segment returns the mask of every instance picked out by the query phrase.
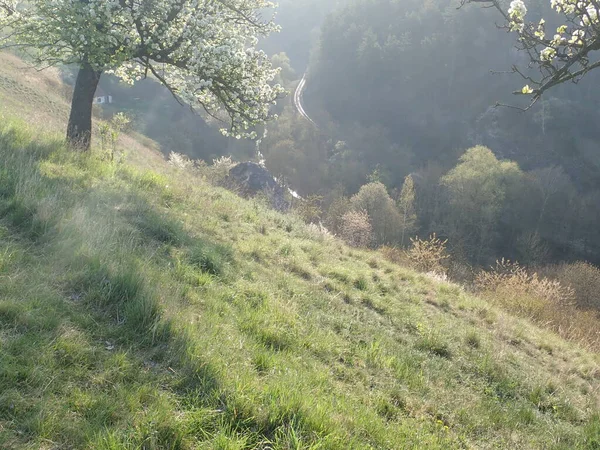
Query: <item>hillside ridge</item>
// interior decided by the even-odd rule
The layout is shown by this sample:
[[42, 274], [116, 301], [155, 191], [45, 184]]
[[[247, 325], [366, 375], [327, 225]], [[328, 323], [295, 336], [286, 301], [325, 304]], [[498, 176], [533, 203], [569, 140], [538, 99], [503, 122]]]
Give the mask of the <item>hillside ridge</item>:
[[[181, 168], [163, 161], [154, 150], [126, 135], [120, 143], [128, 151], [124, 162], [110, 162], [97, 149], [88, 156], [66, 150], [54, 125], [19, 120], [12, 106], [31, 103], [16, 90], [14, 100], [4, 102], [11, 91], [3, 89], [0, 134], [0, 448], [184, 449], [203, 448], [345, 449], [352, 448], [599, 448], [600, 436], [598, 355], [499, 309], [465, 291], [461, 286], [389, 262], [378, 252], [350, 248], [332, 236], [293, 217], [270, 210], [260, 199], [246, 200], [209, 182], [219, 175], [214, 168]], [[53, 114], [37, 100], [38, 114]], [[33, 96], [47, 95], [42, 87]]]

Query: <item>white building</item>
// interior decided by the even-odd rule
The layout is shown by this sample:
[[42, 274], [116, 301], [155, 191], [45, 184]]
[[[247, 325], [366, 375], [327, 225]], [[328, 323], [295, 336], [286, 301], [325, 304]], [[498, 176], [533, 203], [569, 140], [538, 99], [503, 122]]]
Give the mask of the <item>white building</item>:
[[110, 95], [106, 93], [99, 87], [98, 87], [94, 95], [94, 98], [93, 103], [96, 104], [109, 104], [113, 102], [113, 97]]

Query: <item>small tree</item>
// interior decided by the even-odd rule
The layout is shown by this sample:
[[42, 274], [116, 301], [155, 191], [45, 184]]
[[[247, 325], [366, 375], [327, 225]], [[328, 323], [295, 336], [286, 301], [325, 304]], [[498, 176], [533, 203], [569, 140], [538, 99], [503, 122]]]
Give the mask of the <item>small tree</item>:
[[423, 272], [434, 272], [440, 274], [446, 274], [444, 263], [449, 257], [446, 251], [447, 240], [440, 240], [434, 233], [427, 239], [420, 239], [419, 237], [411, 238], [411, 247], [406, 254], [413, 268]]
[[397, 242], [399, 232], [398, 225], [402, 219], [393, 199], [389, 195], [385, 186], [381, 183], [377, 182], [372, 182], [361, 187], [358, 193], [351, 198], [352, 207], [357, 211], [365, 211], [370, 218], [373, 229], [374, 245], [380, 245]]
[[340, 234], [343, 240], [349, 245], [356, 247], [368, 247], [371, 243], [373, 238], [372, 227], [369, 216], [366, 211], [350, 211], [343, 215]]
[[102, 123], [99, 127], [99, 132], [101, 140], [101, 150], [108, 153], [108, 158], [112, 161], [114, 160], [114, 156], [116, 152], [119, 135], [126, 130], [131, 121], [124, 113], [117, 113], [110, 119], [112, 120]]
[[523, 175], [517, 164], [513, 162], [498, 160], [491, 150], [482, 146], [477, 146], [468, 150], [460, 159], [459, 164], [447, 173], [440, 181], [448, 196], [447, 209], [444, 215], [444, 228], [452, 243], [458, 246], [476, 262], [480, 263], [489, 257], [497, 242], [500, 219], [505, 208], [509, 192], [513, 187], [518, 185]]
[[215, 118], [218, 110], [224, 110], [229, 119], [229, 129], [235, 137], [254, 136], [252, 127], [270, 118], [269, 108], [283, 90], [279, 85], [270, 85], [277, 73], [266, 54], [255, 49], [259, 37], [268, 35], [278, 27], [270, 20], [264, 21], [260, 13], [274, 5], [268, 0], [163, 0], [159, 1], [107, 0], [0, 0], [0, 34], [0, 47], [17, 46], [28, 53], [36, 65], [44, 67], [62, 64], [73, 64], [79, 67], [73, 95], [67, 131], [67, 140], [85, 150], [90, 148], [93, 97], [102, 73], [113, 73], [129, 83], [151, 75], [168, 88], [179, 101], [195, 108], [203, 108]]
[[398, 202], [398, 205], [402, 219], [400, 224], [401, 234], [401, 246], [404, 246], [406, 236], [410, 235], [415, 232], [417, 218], [415, 210], [415, 190], [412, 176], [408, 175], [405, 179], [403, 184]]

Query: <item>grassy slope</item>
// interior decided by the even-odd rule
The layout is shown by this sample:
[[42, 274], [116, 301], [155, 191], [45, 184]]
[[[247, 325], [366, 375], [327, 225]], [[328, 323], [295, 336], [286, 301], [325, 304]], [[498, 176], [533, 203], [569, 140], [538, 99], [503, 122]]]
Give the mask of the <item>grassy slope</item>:
[[[454, 286], [385, 262], [377, 253], [356, 251], [313, 232], [294, 219], [267, 210], [260, 202], [246, 201], [161, 163], [155, 152], [127, 139], [123, 145], [136, 145], [128, 164], [121, 166], [66, 153], [56, 137], [7, 118], [34, 106], [36, 117], [55, 117], [45, 105], [51, 96], [40, 80], [31, 98], [1, 88], [0, 149], [0, 448], [377, 448], [600, 448], [600, 422], [598, 418], [599, 356], [493, 308]], [[6, 64], [0, 66], [0, 79], [18, 79]]]

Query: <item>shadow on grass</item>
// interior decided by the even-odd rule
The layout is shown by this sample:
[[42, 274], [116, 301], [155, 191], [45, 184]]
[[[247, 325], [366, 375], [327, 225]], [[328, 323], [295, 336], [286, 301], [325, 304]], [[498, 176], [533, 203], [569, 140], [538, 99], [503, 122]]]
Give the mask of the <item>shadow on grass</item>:
[[[8, 337], [0, 352], [0, 424], [7, 424], [0, 433], [0, 448], [15, 448], [51, 441], [60, 447], [127, 448], [184, 448], [189, 441], [211, 441], [216, 434], [244, 435], [248, 446], [294, 439], [299, 435], [313, 436], [319, 429], [303, 411], [299, 403], [277, 408], [265, 418], [257, 418], [254, 409], [243, 402], [236, 392], [225, 391], [213, 367], [192, 351], [194, 344], [184, 331], [163, 317], [162, 295], [166, 295], [152, 278], [151, 269], [159, 270], [149, 258], [159, 245], [182, 248], [187, 263], [198, 271], [219, 277], [225, 274], [234, 261], [231, 248], [190, 236], [179, 222], [157, 210], [140, 190], [160, 188], [159, 182], [134, 183], [124, 195], [135, 208], [118, 215], [113, 226], [130, 228], [140, 244], [131, 252], [118, 249], [118, 241], [111, 246], [119, 254], [95, 254], [93, 247], [82, 253], [74, 245], [71, 251], [60, 251], [61, 238], [80, 244], [86, 240], [85, 235], [73, 237], [77, 229], [66, 230], [65, 221], [76, 208], [85, 207], [91, 196], [102, 198], [100, 183], [79, 183], [74, 194], [73, 177], [46, 177], [40, 170], [40, 163], [62, 151], [56, 142], [34, 142], [26, 132], [16, 127], [5, 127], [0, 133], [0, 221], [27, 249], [29, 260], [11, 269], [12, 282], [2, 287], [4, 296], [0, 300], [0, 324]], [[84, 174], [94, 178], [94, 167], [83, 159], [80, 166]], [[60, 198], [42, 212], [39, 205], [49, 196]], [[115, 207], [109, 204], [89, 211], [101, 215]], [[185, 420], [179, 418], [181, 403], [186, 410]]]

